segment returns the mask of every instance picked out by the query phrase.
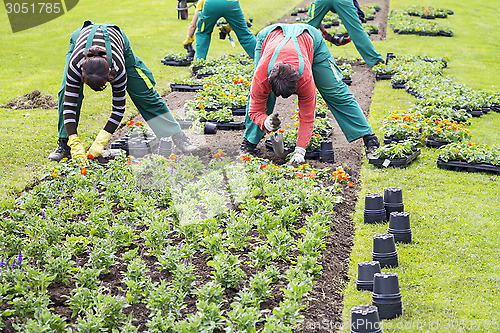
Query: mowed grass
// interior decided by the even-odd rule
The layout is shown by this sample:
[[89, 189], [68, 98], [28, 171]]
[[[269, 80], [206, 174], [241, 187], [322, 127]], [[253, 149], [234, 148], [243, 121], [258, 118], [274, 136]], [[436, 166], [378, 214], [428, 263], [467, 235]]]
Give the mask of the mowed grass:
[[[167, 53], [185, 53], [182, 43], [186, 36], [188, 26], [195, 9], [190, 7], [188, 20], [177, 19], [176, 1], [130, 1], [114, 0], [97, 2], [86, 0], [81, 0], [75, 8], [57, 19], [31, 29], [13, 34], [6, 14], [0, 17], [0, 106], [15, 98], [37, 89], [56, 98], [61, 84], [64, 65], [70, 34], [87, 20], [118, 25], [129, 37], [134, 53], [141, 58], [152, 71], [157, 83], [156, 88], [160, 94], [169, 90], [169, 83], [176, 77], [190, 77], [188, 68], [165, 67], [159, 60]], [[47, 155], [56, 148], [57, 136], [57, 110], [12, 110], [0, 108], [0, 133], [2, 140], [0, 147], [0, 199], [11, 198], [37, 178], [46, 167], [55, 164], [47, 159]], [[79, 132], [85, 146], [90, 145], [97, 134], [103, 127], [111, 111], [111, 89], [97, 94], [86, 87]], [[271, 22], [291, 11], [300, 1], [275, 0], [271, 2], [263, 0], [241, 0], [240, 4], [245, 15], [254, 19], [254, 25], [251, 29], [254, 34]], [[230, 53], [240, 54], [244, 52], [239, 44], [233, 49], [227, 40], [220, 40], [216, 30], [213, 36], [208, 58]], [[125, 120], [138, 112], [128, 99]]]
[[[341, 331], [347, 333], [351, 307], [363, 304], [371, 304], [371, 292], [356, 290], [357, 266], [359, 262], [371, 261], [374, 235], [387, 232], [388, 224], [368, 225], [363, 223], [364, 196], [369, 193], [382, 193], [389, 186], [403, 188], [405, 211], [409, 212], [413, 234], [413, 244], [397, 246], [400, 264], [398, 268], [382, 270], [398, 273], [403, 301], [403, 316], [396, 319], [383, 321], [383, 332], [491, 332], [500, 330], [500, 316], [497, 309], [500, 304], [500, 241], [498, 237], [500, 230], [500, 176], [484, 173], [464, 173], [438, 169], [436, 165], [438, 150], [424, 148], [417, 161], [406, 169], [374, 169], [365, 159], [362, 169], [362, 188], [354, 217], [356, 232], [349, 270], [349, 282], [345, 291], [343, 319], [345, 326]], [[496, 42], [500, 24], [496, 18], [499, 12], [494, 1], [469, 1], [463, 2], [441, 1], [423, 1], [417, 3], [454, 9], [455, 14], [446, 20], [455, 30], [454, 38], [441, 38], [395, 35], [389, 27], [387, 40], [376, 44], [378, 51], [436, 56], [449, 56], [451, 61], [444, 74], [477, 90], [500, 91], [500, 45]], [[391, 111], [406, 109], [417, 100], [403, 91], [392, 89], [388, 81], [377, 82], [370, 112], [370, 122], [378, 135], [383, 136], [378, 130]], [[500, 114], [491, 112], [479, 118], [473, 118], [470, 128], [473, 135], [473, 142], [497, 146], [500, 139]], [[402, 8], [412, 1], [391, 1], [391, 8]], [[489, 42], [477, 43], [478, 38]]]

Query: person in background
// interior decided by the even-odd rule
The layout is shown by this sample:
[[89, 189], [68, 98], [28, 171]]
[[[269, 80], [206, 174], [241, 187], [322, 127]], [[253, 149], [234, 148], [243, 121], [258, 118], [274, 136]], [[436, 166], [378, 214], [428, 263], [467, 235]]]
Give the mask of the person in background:
[[257, 150], [257, 145], [265, 134], [275, 131], [279, 128], [280, 122], [276, 115], [272, 114], [277, 96], [287, 98], [296, 92], [298, 96], [299, 118], [299, 125], [295, 151], [290, 161], [293, 165], [304, 163], [306, 149], [309, 144], [314, 125], [316, 102], [316, 88], [317, 88], [349, 142], [363, 137], [365, 148], [365, 152], [368, 157], [379, 147], [379, 142], [372, 130], [356, 100], [342, 80], [342, 74], [328, 48], [319, 30], [307, 24], [276, 24], [263, 29], [257, 36], [257, 44], [255, 58], [255, 71], [250, 92], [245, 123], [246, 129], [240, 149], [241, 154], [255, 154]]
[[[58, 128], [58, 148], [49, 155], [49, 159], [59, 161], [64, 158], [72, 157], [83, 165], [88, 165], [87, 155], [92, 158], [101, 156], [105, 146], [123, 118], [127, 92], [140, 113], [159, 139], [165, 137], [171, 137], [175, 145], [184, 153], [194, 153], [199, 149], [191, 143], [170, 112], [165, 102], [154, 88], [155, 82], [152, 74], [140, 58], [134, 55], [127, 37], [116, 25], [98, 24], [87, 21], [71, 35], [69, 49], [66, 55], [66, 62], [62, 84], [58, 96], [58, 109], [59, 113]], [[102, 91], [106, 86], [109, 81], [112, 88], [112, 111], [110, 117], [105, 126], [99, 133], [87, 153], [78, 136], [77, 129], [83, 97], [83, 89], [84, 83], [95, 91]]]
[[188, 30], [187, 36], [184, 42], [183, 43], [184, 48], [188, 49], [192, 48], [192, 45], [195, 40], [195, 33], [196, 31], [199, 14], [203, 8], [203, 7], [205, 0], [199, 0], [196, 5], [194, 14], [192, 19], [189, 25]]
[[384, 63], [382, 55], [376, 51], [367, 33], [364, 31], [361, 23], [364, 19], [364, 14], [355, 0], [352, 2], [344, 0], [315, 0], [310, 7], [309, 14], [310, 20], [306, 23], [321, 30], [325, 39], [332, 42], [337, 45], [334, 38], [328, 33], [321, 23], [325, 15], [330, 11], [338, 14], [341, 21], [346, 28], [350, 38], [366, 63], [371, 67], [379, 63]]
[[[255, 36], [250, 32], [243, 14], [238, 0], [200, 0], [197, 5], [193, 18], [189, 27], [187, 39], [183, 43], [186, 48], [194, 42], [193, 34], [196, 29], [195, 37], [196, 37], [195, 47], [196, 51], [195, 55], [195, 59], [206, 59], [211, 40], [211, 36], [214, 28], [219, 18], [224, 17], [228, 24], [222, 27], [221, 32], [228, 33], [233, 29], [237, 36], [240, 44], [248, 55], [253, 59], [255, 50], [256, 40]], [[196, 21], [196, 27], [194, 24]]]

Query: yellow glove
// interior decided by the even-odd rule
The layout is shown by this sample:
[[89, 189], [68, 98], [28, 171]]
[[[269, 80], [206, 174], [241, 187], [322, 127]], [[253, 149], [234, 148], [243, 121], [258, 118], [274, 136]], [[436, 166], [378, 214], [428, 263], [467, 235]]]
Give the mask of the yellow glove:
[[194, 41], [195, 40], [193, 35], [192, 37], [188, 35], [186, 39], [183, 43], [184, 46], [191, 45]]
[[92, 155], [93, 156], [89, 158], [93, 158], [98, 157], [102, 155], [104, 150], [104, 147], [109, 140], [112, 134], [107, 132], [103, 129], [104, 130], [101, 130], [90, 148], [87, 153], [88, 155]]
[[89, 164], [87, 158], [85, 154], [85, 150], [78, 136], [70, 136], [68, 140], [68, 145], [71, 149], [71, 154], [72, 158], [79, 162], [82, 166], [88, 166]]
[[229, 24], [226, 24], [222, 26], [220, 30], [221, 30], [221, 32], [227, 33], [226, 34], [231, 32], [232, 30], [232, 29]]

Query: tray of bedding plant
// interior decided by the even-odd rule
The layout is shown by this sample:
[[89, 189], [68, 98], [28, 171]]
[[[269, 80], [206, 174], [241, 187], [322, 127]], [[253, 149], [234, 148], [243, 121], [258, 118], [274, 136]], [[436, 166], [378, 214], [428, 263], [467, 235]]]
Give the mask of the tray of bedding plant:
[[165, 56], [161, 61], [164, 65], [171, 66], [189, 66], [191, 63], [193, 59], [185, 56], [187, 55], [182, 53], [178, 53], [174, 54], [170, 53], [165, 55]]
[[382, 146], [375, 152], [374, 156], [368, 158], [369, 164], [371, 164], [378, 168], [388, 168], [386, 167], [404, 168], [408, 167], [411, 163], [417, 159], [421, 152], [421, 149], [416, 147], [416, 143], [412, 141], [406, 141], [399, 143], [393, 143], [386, 145]]
[[154, 152], [158, 149], [159, 141], [152, 131], [148, 128], [140, 121], [135, 122], [131, 120], [127, 123], [128, 131], [126, 135], [115, 142], [111, 143], [111, 149], [120, 149], [125, 151], [127, 155], [131, 155], [135, 157], [142, 157], [146, 155]]
[[[305, 159], [318, 159], [333, 158], [333, 153], [332, 142], [326, 138], [318, 134], [312, 134], [309, 145], [306, 149]], [[287, 155], [293, 153], [295, 148], [297, 137], [297, 130], [285, 130], [281, 129], [279, 130], [283, 135], [283, 139], [285, 148], [285, 152]], [[265, 140], [265, 146], [268, 150], [273, 151], [272, 141], [269, 138]]]
[[470, 142], [461, 142], [457, 143], [453, 143], [441, 148], [440, 155], [438, 156], [437, 163], [438, 168], [463, 172], [484, 172], [500, 174], [500, 148], [483, 145], [476, 145]]

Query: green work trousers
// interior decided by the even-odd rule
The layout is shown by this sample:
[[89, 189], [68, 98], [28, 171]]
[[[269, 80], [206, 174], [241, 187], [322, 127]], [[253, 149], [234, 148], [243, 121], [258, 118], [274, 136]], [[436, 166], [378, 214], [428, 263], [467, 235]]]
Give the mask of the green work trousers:
[[311, 18], [308, 24], [318, 28], [325, 15], [330, 11], [337, 13], [353, 42], [356, 48], [365, 61], [370, 67], [375, 65], [379, 61], [383, 61], [381, 54], [376, 51], [367, 33], [364, 31], [355, 7], [352, 0], [317, 0], [310, 5], [309, 16]]
[[247, 25], [238, 0], [206, 0], [197, 22], [196, 41], [196, 51], [195, 55], [196, 59], [206, 59], [211, 40], [211, 36], [214, 28], [219, 18], [224, 17], [236, 34], [240, 44], [248, 55], [253, 59], [255, 51], [256, 39], [249, 29]]
[[[291, 35], [297, 37], [302, 33], [307, 31], [313, 38], [314, 42], [314, 52], [312, 66], [312, 71], [315, 84], [317, 88], [340, 127], [347, 140], [351, 142], [367, 134], [373, 133], [372, 129], [362, 111], [354, 96], [349, 91], [346, 84], [342, 80], [342, 74], [328, 48], [321, 33], [317, 29], [305, 24], [276, 24], [262, 30], [257, 36], [256, 61], [260, 60], [261, 54], [261, 48], [262, 44], [269, 34], [276, 29], [281, 28], [286, 36]], [[245, 118], [246, 130], [244, 136], [250, 143], [257, 144], [265, 134], [250, 118], [248, 114], [250, 102], [250, 97], [247, 104], [246, 120]], [[275, 95], [271, 92], [267, 101], [267, 109], [266, 114], [272, 114], [275, 104], [276, 99]]]
[[[181, 131], [179, 124], [174, 118], [164, 100], [154, 88], [155, 82], [152, 73], [139, 57], [135, 56], [131, 48], [129, 40], [125, 34], [121, 31], [124, 41], [124, 52], [125, 64], [127, 75], [127, 93], [141, 114], [158, 138], [167, 137], [171, 136]], [[69, 48], [67, 53], [63, 79], [61, 88], [58, 94], [58, 134], [59, 138], [67, 138], [67, 134], [64, 126], [63, 109], [64, 95], [67, 72], [70, 58], [75, 46], [76, 41], [82, 28], [93, 23], [87, 20], [83, 26], [74, 31], [70, 38]], [[82, 82], [77, 104], [77, 112], [76, 117], [77, 127], [79, 122], [81, 106], [84, 96]], [[107, 26], [117, 27], [112, 25]]]

